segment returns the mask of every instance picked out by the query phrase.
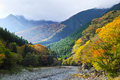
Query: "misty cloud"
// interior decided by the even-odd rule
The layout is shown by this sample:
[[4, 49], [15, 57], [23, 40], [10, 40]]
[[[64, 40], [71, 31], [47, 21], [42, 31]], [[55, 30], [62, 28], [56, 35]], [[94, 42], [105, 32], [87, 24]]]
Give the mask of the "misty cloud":
[[24, 15], [26, 18], [31, 19], [38, 20], [42, 19], [46, 20], [61, 21], [62, 21], [79, 12], [87, 9], [94, 8], [108, 8], [120, 2], [119, 0], [0, 0], [0, 18], [6, 17], [6, 16], [10, 14], [19, 15]]

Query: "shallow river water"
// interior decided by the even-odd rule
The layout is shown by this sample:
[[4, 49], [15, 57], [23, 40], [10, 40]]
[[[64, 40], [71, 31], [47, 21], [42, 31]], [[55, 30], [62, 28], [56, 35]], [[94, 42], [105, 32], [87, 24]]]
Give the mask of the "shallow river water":
[[31, 72], [27, 70], [24, 69], [18, 74], [7, 75], [9, 74], [2, 75], [1, 73], [0, 80], [88, 80], [86, 79], [85, 79], [82, 77], [75, 76], [75, 74], [77, 74], [81, 75], [85, 73], [85, 72], [89, 72], [87, 71], [79, 71], [79, 68], [81, 67], [75, 66], [58, 66], [54, 67], [49, 67], [37, 68], [33, 68], [33, 71]]
[[65, 72], [51, 76], [50, 76], [46, 78], [36, 79], [39, 80], [87, 80], [85, 79], [81, 77], [82, 78], [73, 76], [71, 75], [77, 74], [81, 74], [81, 76], [84, 72], [83, 71], [79, 71], [79, 67], [73, 66], [67, 66], [65, 67], [70, 69], [69, 70]]

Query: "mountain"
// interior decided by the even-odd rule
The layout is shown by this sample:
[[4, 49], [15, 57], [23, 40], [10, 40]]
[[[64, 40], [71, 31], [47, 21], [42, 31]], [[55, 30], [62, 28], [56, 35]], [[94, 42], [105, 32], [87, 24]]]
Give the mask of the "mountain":
[[[86, 39], [85, 41], [89, 40], [89, 37], [95, 36], [93, 34], [95, 30], [95, 28], [92, 28], [92, 27], [88, 28], [91, 23], [90, 21], [89, 23], [86, 24], [87, 24], [79, 28], [80, 28], [75, 31], [67, 37], [65, 39], [63, 39], [61, 41], [58, 41], [59, 42], [51, 43], [51, 44], [45, 46], [48, 46], [51, 50], [54, 50], [56, 53], [60, 55], [59, 57], [63, 57], [63, 58], [66, 58], [70, 56], [72, 51], [72, 48], [76, 40], [83, 36], [84, 39]], [[109, 10], [114, 10], [114, 7], [116, 7], [115, 10], [114, 14], [113, 12], [107, 13], [106, 16], [102, 16], [107, 19], [106, 20], [103, 20], [103, 24], [107, 23], [107, 22], [109, 22], [119, 15], [119, 11], [116, 11], [116, 10], [119, 10], [119, 6], [120, 6], [120, 4], [118, 4], [109, 9], [109, 10], [106, 11], [109, 11]], [[95, 20], [98, 21], [99, 19], [96, 18], [96, 19], [94, 19]], [[83, 33], [84, 33], [84, 35], [86, 34], [86, 36], [83, 36]], [[101, 25], [101, 24], [97, 24], [97, 25]], [[88, 32], [85, 31], [88, 30]], [[90, 32], [93, 32], [93, 33], [90, 33]], [[117, 14], [117, 16], [115, 16]], [[111, 16], [111, 18], [109, 16]], [[109, 19], [109, 21], [107, 21]], [[93, 29], [92, 31], [91, 29]], [[62, 54], [63, 56], [61, 56]], [[118, 8], [117, 7], [118, 7]], [[99, 27], [99, 26], [98, 26]], [[91, 28], [91, 29], [90, 29]], [[84, 32], [83, 32], [84, 31]], [[86, 32], [86, 33], [85, 33]], [[91, 35], [90, 35], [91, 34]], [[90, 35], [90, 36], [89, 36]]]
[[93, 19], [99, 17], [105, 13], [108, 9], [88, 9], [90, 10], [86, 10], [78, 13], [74, 15], [68, 19], [60, 23], [61, 24], [67, 25], [65, 26], [67, 27], [63, 28], [63, 30], [55, 35], [50, 39], [46, 41], [38, 43], [44, 45], [45, 45], [50, 43], [59, 41], [59, 40], [63, 39], [79, 28], [84, 25], [91, 21]]
[[[108, 23], [111, 23], [116, 17], [120, 16], [120, 10], [117, 11], [111, 11], [103, 15], [102, 17], [94, 19], [91, 22], [89, 25], [87, 24], [86, 26], [83, 26], [87, 28], [81, 31], [80, 31], [80, 29], [77, 30], [77, 31], [74, 32], [73, 34], [69, 36], [69, 39], [71, 39], [71, 42], [68, 42], [72, 44], [73, 42], [74, 41], [75, 44], [76, 45], [72, 46], [72, 50], [69, 50], [68, 48], [69, 51], [70, 53], [67, 54], [69, 54], [72, 53], [72, 55], [75, 54], [77, 50], [81, 50], [77, 48], [80, 48], [80, 47], [83, 48], [84, 44], [86, 44], [88, 41], [94, 41], [95, 42], [95, 40], [98, 40], [99, 41], [98, 39], [98, 36], [96, 36], [96, 32], [99, 32], [102, 27], [106, 26]], [[67, 39], [64, 42], [66, 42], [69, 41]], [[63, 45], [65, 49], [66, 48], [65, 45]], [[72, 38], [74, 38], [74, 40], [72, 40]], [[75, 39], [77, 39], [76, 41], [74, 41]], [[65, 43], [61, 43], [61, 44], [65, 44]], [[107, 35], [110, 35], [110, 34], [107, 34]], [[104, 36], [104, 35], [101, 35], [101, 36]], [[67, 46], [70, 46], [70, 45], [67, 45]], [[78, 32], [79, 30], [80, 32]], [[79, 35], [81, 33], [81, 35]], [[51, 47], [53, 49], [53, 47]], [[93, 37], [95, 37], [93, 38]], [[61, 46], [61, 47], [63, 47]], [[119, 27], [119, 26], [118, 26]], [[106, 34], [106, 33], [105, 33]], [[68, 38], [68, 37], [67, 37]], [[106, 37], [107, 38], [107, 37]], [[77, 38], [78, 38], [78, 39]], [[53, 46], [54, 46], [54, 45]], [[55, 47], [56, 47], [56, 46]], [[60, 47], [60, 46], [59, 46]], [[92, 46], [91, 46], [92, 47]], [[85, 49], [85, 48], [84, 48]], [[58, 50], [58, 49], [57, 49]], [[68, 51], [67, 51], [68, 52]], [[63, 54], [64, 54], [64, 53]]]
[[[118, 77], [120, 70], [120, 37], [120, 10], [113, 10], [102, 16], [103, 17], [97, 18], [92, 20], [91, 23], [88, 28], [83, 31], [82, 34], [79, 39], [75, 41], [75, 45], [73, 47], [71, 56], [65, 60], [63, 58], [63, 65], [75, 65], [84, 66], [84, 69], [91, 69], [89, 68], [94, 67], [98, 72], [100, 71], [104, 71], [106, 75], [110, 75], [107, 78], [114, 76], [114, 77]], [[101, 75], [103, 75], [102, 73]]]
[[42, 20], [36, 21], [32, 20], [28, 20], [23, 16], [16, 16], [12, 14], [11, 14], [5, 18], [4, 19], [0, 19], [0, 26], [6, 28], [11, 32], [15, 32], [16, 35], [21, 36], [26, 39], [30, 42], [36, 42], [41, 44], [48, 43], [46, 44], [58, 41], [66, 37], [73, 32], [83, 25], [84, 25], [93, 19], [98, 17], [102, 15], [106, 10], [109, 10], [107, 9], [88, 9], [90, 10], [83, 11], [75, 15], [64, 21], [59, 23], [51, 21], [46, 21]]
[[48, 39], [49, 39], [55, 35], [56, 35], [56, 33], [60, 32], [65, 26], [65, 25], [58, 23], [54, 24], [56, 23], [53, 24], [43, 25], [31, 28], [21, 31], [14, 33], [17, 35], [22, 36], [25, 40], [26, 38], [29, 42], [33, 42], [46, 41]]
[[53, 24], [53, 23], [57, 23], [58, 22], [48, 21], [40, 20], [36, 21], [32, 20], [28, 20], [23, 16], [16, 16], [12, 14], [11, 14], [5, 18], [1, 19], [0, 20], [0, 26], [4, 28], [8, 28], [6, 29], [9, 30], [11, 32], [16, 32], [24, 30], [30, 28], [42, 25]]
[[91, 23], [89, 23], [85, 25], [75, 31], [67, 37], [57, 42], [52, 43], [45, 45], [48, 47], [52, 50], [56, 52], [59, 56], [57, 57], [61, 57], [66, 59], [67, 58], [71, 55], [72, 49], [73, 46], [75, 41], [80, 38], [81, 35], [82, 37], [82, 31], [86, 29], [89, 25]]

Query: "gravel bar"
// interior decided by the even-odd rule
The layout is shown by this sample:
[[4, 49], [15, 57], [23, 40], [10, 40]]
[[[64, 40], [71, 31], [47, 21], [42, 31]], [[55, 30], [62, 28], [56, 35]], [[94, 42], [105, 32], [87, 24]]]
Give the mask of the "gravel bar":
[[71, 70], [72, 69], [68, 68], [62, 67], [64, 68], [56, 67], [52, 67], [48, 68], [34, 68], [32, 72], [29, 71], [24, 69], [19, 73], [17, 74], [7, 75], [9, 74], [2, 75], [1, 73], [1, 79], [0, 80], [42, 80], [40, 79], [45, 78], [59, 74], [67, 72]]

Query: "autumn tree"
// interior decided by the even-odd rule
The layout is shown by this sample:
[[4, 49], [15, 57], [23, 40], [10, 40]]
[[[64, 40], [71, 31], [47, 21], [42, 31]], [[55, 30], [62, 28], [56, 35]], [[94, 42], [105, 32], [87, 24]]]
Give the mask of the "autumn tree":
[[0, 66], [2, 62], [3, 63], [4, 62], [3, 59], [5, 58], [5, 54], [3, 50], [4, 50], [4, 46], [1, 42], [0, 40]]

